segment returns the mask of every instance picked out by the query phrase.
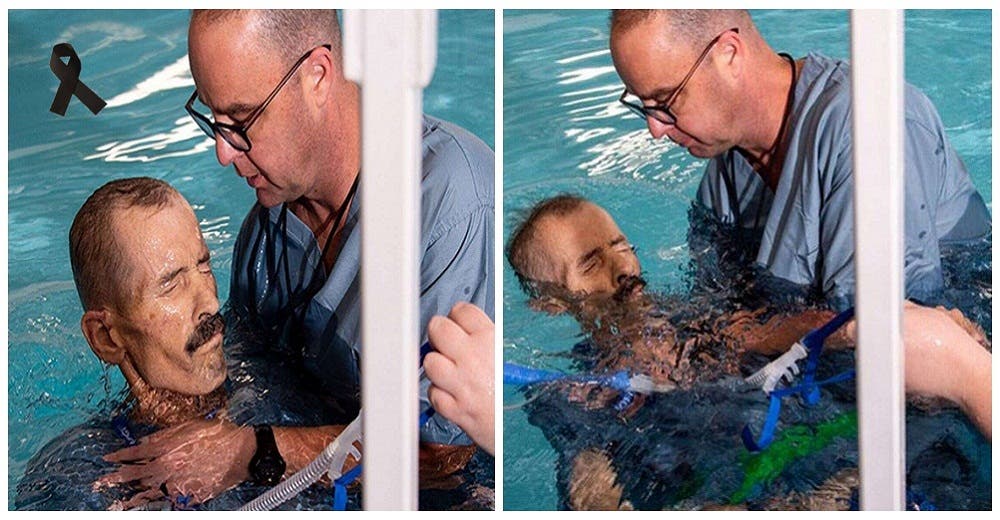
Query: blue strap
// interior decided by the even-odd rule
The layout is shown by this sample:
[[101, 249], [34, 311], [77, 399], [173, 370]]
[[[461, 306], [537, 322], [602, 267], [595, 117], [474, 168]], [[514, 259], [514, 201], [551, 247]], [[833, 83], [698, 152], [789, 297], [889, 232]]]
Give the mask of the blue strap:
[[[801, 341], [809, 353], [804, 374], [803, 384], [808, 385], [812, 383], [815, 377], [825, 340], [838, 329], [854, 317], [854, 308], [852, 307], [840, 313], [819, 328], [809, 332]], [[814, 387], [802, 395], [807, 405], [814, 405], [818, 403], [820, 396], [818, 389]]]
[[613, 407], [614, 411], [618, 413], [622, 412], [632, 404], [634, 400], [636, 393], [629, 391], [624, 391], [621, 396], [617, 402]]
[[[333, 509], [339, 511], [345, 511], [347, 503], [347, 487], [351, 484], [361, 475], [363, 466], [360, 462], [356, 466], [333, 482], [334, 490], [333, 505]], [[421, 413], [418, 420], [419, 424], [418, 428], [422, 428], [436, 412], [433, 408], [429, 407]]]
[[359, 464], [333, 482], [334, 488], [333, 509], [339, 511], [345, 511], [347, 503], [347, 487], [352, 483], [361, 475], [363, 465]]
[[749, 425], [745, 425], [741, 433], [741, 437], [746, 448], [752, 452], [758, 452], [768, 447], [774, 439], [781, 408], [782, 397], [799, 393], [805, 397], [812, 393], [818, 394], [818, 387], [825, 385], [849, 380], [855, 376], [855, 370], [851, 369], [822, 381], [808, 384], [804, 383], [793, 387], [773, 391], [769, 396], [770, 401], [767, 415], [759, 439], [755, 440]]
[[128, 420], [124, 414], [120, 414], [113, 418], [112, 422], [112, 426], [116, 434], [130, 446], [135, 446], [138, 442], [132, 433], [128, 425]]
[[419, 355], [419, 366], [423, 367], [424, 360], [427, 354], [434, 350], [429, 341], [423, 344], [420, 348]]
[[761, 430], [760, 437], [755, 439], [749, 425], [745, 425], [741, 432], [741, 438], [746, 449], [752, 452], [759, 452], [766, 448], [773, 442], [781, 409], [782, 397], [799, 394], [806, 406], [816, 405], [820, 399], [819, 386], [850, 380], [855, 376], [855, 370], [851, 369], [825, 380], [816, 382], [815, 378], [820, 354], [825, 340], [840, 327], [854, 316], [854, 308], [849, 308], [839, 314], [822, 326], [810, 332], [803, 338], [802, 342], [809, 352], [802, 383], [788, 388], [774, 390], [769, 395], [769, 405], [768, 412]]

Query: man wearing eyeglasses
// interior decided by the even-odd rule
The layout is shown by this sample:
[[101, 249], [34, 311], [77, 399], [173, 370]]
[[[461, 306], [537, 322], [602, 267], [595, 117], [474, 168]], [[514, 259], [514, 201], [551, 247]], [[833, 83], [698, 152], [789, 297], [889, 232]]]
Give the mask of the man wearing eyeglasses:
[[[613, 11], [610, 44], [614, 64], [626, 87], [620, 101], [644, 119], [653, 138], [667, 137], [697, 157], [710, 159], [696, 199], [720, 221], [761, 237], [756, 259], [772, 276], [814, 289], [837, 307], [850, 306], [854, 294], [853, 183], [850, 76], [847, 63], [815, 54], [796, 60], [786, 54], [774, 52], [760, 34], [746, 11], [695, 10], [687, 11]], [[907, 84], [906, 97], [906, 273], [908, 297], [931, 300], [943, 289], [939, 244], [981, 239], [990, 233], [990, 214], [947, 138], [937, 112], [924, 94]]]
[[[757, 250], [744, 252], [775, 279], [792, 283], [808, 293], [821, 295], [836, 308], [850, 307], [854, 297], [853, 182], [850, 75], [847, 63], [812, 53], [800, 59], [771, 50], [746, 11], [719, 10], [657, 11], [620, 10], [612, 12], [610, 46], [615, 67], [626, 87], [619, 100], [644, 120], [654, 138], [667, 137], [696, 156], [709, 159], [696, 201], [718, 221], [760, 241]], [[946, 135], [939, 116], [927, 97], [911, 85], [906, 86], [906, 255], [906, 297], [934, 302], [944, 287], [940, 249], [943, 244], [977, 242], [991, 235], [990, 215]]]
[[[256, 193], [257, 201], [244, 222], [235, 246], [228, 318], [260, 332], [280, 355], [301, 355], [302, 380], [289, 382], [325, 396], [316, 402], [317, 411], [346, 423], [357, 415], [360, 405], [360, 195], [360, 89], [342, 76], [340, 25], [335, 11], [288, 11], [194, 11], [189, 28], [189, 55], [196, 88], [185, 105], [188, 113], [206, 134], [214, 139], [218, 162], [234, 169]], [[480, 140], [459, 127], [425, 116], [422, 123], [423, 155], [422, 188], [421, 337], [399, 348], [419, 348], [432, 315], [446, 315], [457, 302], [472, 302], [493, 318], [493, 152]], [[256, 436], [243, 436], [245, 442], [256, 445], [256, 459], [274, 462], [273, 467], [237, 467], [224, 469], [258, 481], [275, 472], [279, 475], [317, 456], [331, 437], [331, 427], [270, 429], [281, 417], [255, 417]], [[441, 476], [464, 466], [475, 450], [469, 438], [455, 425], [436, 415], [421, 430], [421, 478]], [[234, 446], [205, 446], [202, 439], [183, 432], [137, 456], [137, 460], [168, 476], [172, 468], [156, 466], [159, 455], [189, 444], [202, 453]], [[394, 100], [385, 100], [385, 117], [395, 117]], [[420, 400], [426, 406], [428, 381], [422, 381]]]

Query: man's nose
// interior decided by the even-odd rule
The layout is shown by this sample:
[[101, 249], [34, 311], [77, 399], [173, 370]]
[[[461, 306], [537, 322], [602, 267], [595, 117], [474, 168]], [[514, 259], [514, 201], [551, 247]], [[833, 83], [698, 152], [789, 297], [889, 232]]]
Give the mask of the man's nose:
[[667, 135], [668, 130], [674, 127], [674, 125], [669, 125], [654, 117], [647, 116], [646, 119], [648, 129], [653, 138], [660, 139]]
[[218, 162], [225, 167], [231, 165], [240, 154], [245, 153], [236, 149], [217, 133], [215, 139], [215, 149]]
[[206, 314], [214, 314], [218, 313], [220, 308], [217, 293], [217, 285], [214, 276], [210, 274], [199, 273], [199, 281], [196, 294], [195, 293], [196, 302], [195, 315], [200, 316]]
[[612, 273], [614, 282], [616, 287], [621, 285], [628, 277], [636, 274], [633, 269], [630, 262], [623, 258], [618, 258], [613, 264], [613, 271]]

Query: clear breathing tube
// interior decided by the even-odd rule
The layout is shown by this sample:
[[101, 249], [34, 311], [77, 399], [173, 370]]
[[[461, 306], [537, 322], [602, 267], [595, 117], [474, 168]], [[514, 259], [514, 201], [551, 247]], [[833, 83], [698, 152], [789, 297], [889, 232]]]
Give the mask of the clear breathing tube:
[[329, 473], [331, 481], [336, 481], [343, 474], [343, 468], [348, 456], [353, 456], [360, 463], [362, 454], [354, 445], [355, 441], [360, 443], [362, 435], [362, 425], [363, 409], [358, 415], [336, 439], [326, 447], [322, 453], [307, 466], [262, 495], [240, 508], [241, 511], [266, 511], [271, 510], [300, 493], [321, 478], [325, 473]]

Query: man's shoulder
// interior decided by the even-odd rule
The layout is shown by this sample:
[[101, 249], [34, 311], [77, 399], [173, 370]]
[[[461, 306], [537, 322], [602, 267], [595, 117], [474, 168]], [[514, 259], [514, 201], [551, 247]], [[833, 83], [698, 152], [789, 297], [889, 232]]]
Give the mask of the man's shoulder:
[[425, 148], [431, 147], [435, 151], [439, 150], [434, 146], [444, 146], [446, 151], [452, 146], [456, 147], [458, 151], [471, 155], [487, 157], [492, 160], [494, 154], [491, 148], [478, 137], [468, 130], [456, 124], [425, 114], [422, 118], [422, 137]]
[[816, 53], [809, 53], [805, 58], [805, 63], [802, 69], [800, 81], [804, 84], [799, 94], [804, 96], [804, 105], [807, 109], [807, 114], [826, 114], [816, 120], [830, 120], [829, 113], [839, 113], [842, 118], [832, 118], [837, 120], [850, 115], [851, 95], [850, 66], [846, 61], [829, 57]]
[[494, 152], [479, 138], [464, 128], [449, 122], [425, 115], [422, 120], [423, 168], [423, 183], [432, 185], [445, 184], [471, 190], [480, 198], [492, 199], [494, 179]]
[[423, 121], [422, 207], [425, 218], [431, 220], [425, 224], [433, 223], [428, 229], [449, 226], [475, 212], [492, 208], [494, 201], [494, 153], [484, 142], [470, 132], [454, 124], [425, 115]]
[[[811, 53], [806, 56], [806, 65], [803, 69], [803, 80], [808, 82], [813, 90], [811, 108], [812, 113], [821, 112], [825, 115], [824, 120], [838, 120], [849, 116], [853, 105], [850, 76], [850, 66], [847, 61], [829, 57], [816, 53]], [[908, 123], [911, 127], [915, 124], [932, 130], [940, 125], [940, 117], [932, 101], [920, 88], [905, 81], [904, 92], [905, 115]], [[836, 113], [841, 118], [830, 118], [831, 113]]]

